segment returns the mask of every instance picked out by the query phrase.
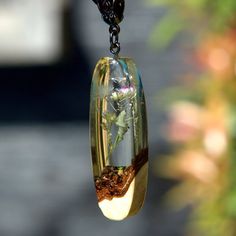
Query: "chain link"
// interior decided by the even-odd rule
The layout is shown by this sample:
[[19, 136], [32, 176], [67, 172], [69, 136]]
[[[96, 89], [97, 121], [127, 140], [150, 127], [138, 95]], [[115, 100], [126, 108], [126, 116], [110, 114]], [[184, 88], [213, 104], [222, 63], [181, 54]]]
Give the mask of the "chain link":
[[123, 19], [123, 14], [125, 6], [125, 0], [93, 0], [93, 1], [98, 7], [98, 8], [102, 15], [103, 20], [108, 24], [109, 24], [110, 42], [110, 51], [113, 55], [117, 57], [120, 51], [119, 35], [120, 29], [119, 25], [118, 25]]
[[118, 56], [119, 52], [120, 52], [120, 48], [119, 37], [120, 28], [118, 24], [112, 24], [114, 25], [110, 25], [109, 31], [110, 35], [110, 51], [113, 55]]

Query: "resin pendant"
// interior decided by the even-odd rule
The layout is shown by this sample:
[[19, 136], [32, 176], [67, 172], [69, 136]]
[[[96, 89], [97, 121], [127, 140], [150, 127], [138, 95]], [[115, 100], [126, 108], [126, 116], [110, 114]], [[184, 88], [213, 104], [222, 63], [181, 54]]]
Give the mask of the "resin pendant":
[[98, 204], [101, 210], [106, 217], [112, 220], [122, 220], [129, 216], [136, 214], [142, 206], [144, 201], [147, 185], [148, 163], [147, 125], [145, 99], [143, 89], [140, 77], [136, 67], [132, 59], [126, 58], [111, 58], [107, 57], [99, 60], [94, 71], [91, 89], [90, 118], [90, 132], [92, 159], [94, 178]]

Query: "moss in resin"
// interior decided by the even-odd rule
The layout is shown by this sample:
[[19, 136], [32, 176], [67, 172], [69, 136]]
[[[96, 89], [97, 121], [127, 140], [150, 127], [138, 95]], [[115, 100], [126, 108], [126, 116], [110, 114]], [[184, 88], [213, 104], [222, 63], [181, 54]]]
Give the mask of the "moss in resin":
[[[130, 109], [133, 110], [133, 100], [136, 95], [136, 93], [132, 88], [128, 88], [126, 93], [114, 92], [112, 94], [109, 98], [105, 98], [113, 109], [113, 112], [103, 112], [102, 117], [103, 115], [103, 120], [102, 125], [103, 129], [107, 132], [108, 138], [109, 149], [108, 154], [108, 159], [110, 157], [112, 153], [123, 139], [125, 135], [130, 127], [130, 121], [136, 122], [137, 120], [137, 115], [133, 113], [133, 117], [129, 117], [125, 109], [125, 107], [130, 106]], [[112, 126], [116, 126], [117, 130], [116, 136], [113, 142], [112, 140]], [[114, 104], [116, 105], [117, 109], [115, 108]]]

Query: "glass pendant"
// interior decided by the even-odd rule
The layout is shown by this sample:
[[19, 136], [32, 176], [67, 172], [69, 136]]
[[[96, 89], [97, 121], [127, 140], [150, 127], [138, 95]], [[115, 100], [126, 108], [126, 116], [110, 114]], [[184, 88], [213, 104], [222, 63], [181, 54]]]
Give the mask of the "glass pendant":
[[90, 117], [90, 132], [92, 159], [94, 179], [98, 203], [101, 210], [106, 217], [113, 220], [122, 220], [129, 216], [136, 214], [142, 206], [145, 196], [147, 185], [148, 159], [147, 124], [145, 100], [141, 79], [133, 60], [129, 58], [112, 58], [106, 57], [99, 60], [96, 66], [93, 76], [91, 90]]

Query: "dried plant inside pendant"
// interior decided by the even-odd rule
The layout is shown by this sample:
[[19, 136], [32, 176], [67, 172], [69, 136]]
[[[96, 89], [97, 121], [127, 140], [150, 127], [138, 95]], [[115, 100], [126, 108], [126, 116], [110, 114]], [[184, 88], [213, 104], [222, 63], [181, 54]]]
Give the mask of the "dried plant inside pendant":
[[[122, 220], [129, 216], [136, 214], [142, 206], [144, 201], [147, 186], [148, 164], [147, 120], [144, 94], [140, 76], [132, 59], [119, 57], [117, 52], [111, 41], [111, 51], [115, 54], [115, 58], [106, 57], [99, 60], [96, 66], [93, 76], [91, 89], [90, 114], [90, 132], [94, 180], [99, 207], [107, 218], [114, 220]], [[109, 29], [118, 27], [113, 25]], [[115, 46], [119, 46], [116, 41]]]

